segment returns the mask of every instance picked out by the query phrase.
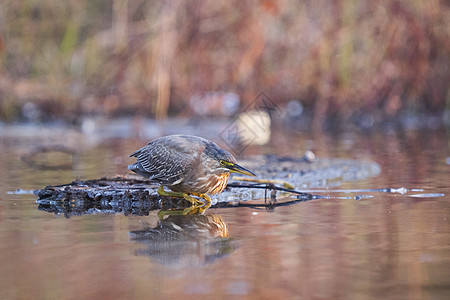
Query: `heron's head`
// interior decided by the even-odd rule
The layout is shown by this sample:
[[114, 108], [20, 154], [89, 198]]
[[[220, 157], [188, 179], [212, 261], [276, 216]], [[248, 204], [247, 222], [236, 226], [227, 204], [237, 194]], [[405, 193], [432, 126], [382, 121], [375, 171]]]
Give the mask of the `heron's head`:
[[214, 143], [208, 144], [205, 149], [205, 152], [209, 159], [210, 163], [210, 167], [217, 171], [222, 172], [234, 172], [246, 175], [257, 176], [253, 172], [237, 164], [236, 160], [232, 154], [227, 151], [222, 149]]

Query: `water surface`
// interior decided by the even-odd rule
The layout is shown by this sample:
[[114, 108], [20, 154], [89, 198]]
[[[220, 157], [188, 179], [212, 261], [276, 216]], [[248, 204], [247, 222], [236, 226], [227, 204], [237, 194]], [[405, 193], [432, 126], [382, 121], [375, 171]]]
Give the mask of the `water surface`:
[[[443, 131], [330, 135], [310, 136], [304, 134], [282, 131], [273, 133], [270, 145], [247, 148], [245, 155], [268, 154], [300, 156], [307, 150], [313, 150], [318, 157], [341, 158], [374, 161], [381, 165], [381, 173], [376, 177], [355, 182], [339, 180], [337, 187], [328, 182], [328, 189], [344, 189], [415, 188], [423, 191], [400, 193], [367, 192], [349, 193], [327, 191], [327, 187], [308, 187], [324, 191], [314, 193], [331, 197], [276, 208], [272, 210], [241, 207], [233, 208], [211, 208], [207, 213], [227, 234], [218, 230], [200, 233], [186, 230], [171, 240], [164, 236], [164, 224], [159, 225], [155, 210], [147, 216], [96, 213], [88, 215], [67, 217], [38, 210], [35, 195], [14, 193], [17, 189], [26, 190], [39, 189], [49, 185], [64, 184], [76, 179], [88, 179], [125, 174], [131, 160], [127, 156], [147, 142], [138, 138], [112, 138], [95, 141], [81, 134], [56, 133], [45, 138], [34, 136], [14, 137], [5, 134], [0, 137], [0, 299], [84, 299], [200, 297], [228, 298], [235, 296], [257, 299], [289, 298], [322, 299], [446, 299], [450, 293], [450, 188], [448, 135]], [[56, 168], [41, 169], [24, 160], [36, 147], [63, 144], [71, 151], [33, 158], [43, 165], [56, 164]], [[177, 225], [185, 228], [209, 221], [193, 219]], [[138, 232], [147, 232], [147, 239], [135, 238]], [[54, 162], [50, 155], [58, 155]], [[356, 200], [357, 196], [370, 196]]]

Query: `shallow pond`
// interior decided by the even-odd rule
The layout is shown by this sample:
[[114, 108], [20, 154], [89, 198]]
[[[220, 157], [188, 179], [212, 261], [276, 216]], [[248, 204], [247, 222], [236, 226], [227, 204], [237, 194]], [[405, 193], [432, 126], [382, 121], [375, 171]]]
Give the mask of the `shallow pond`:
[[[259, 299], [312, 299], [446, 299], [450, 293], [450, 157], [448, 133], [444, 131], [428, 131], [388, 132], [367, 134], [309, 135], [280, 130], [272, 133], [271, 142], [264, 146], [251, 146], [243, 153], [248, 156], [260, 154], [300, 157], [307, 150], [312, 150], [320, 158], [335, 158], [377, 162], [381, 168], [379, 175], [357, 181], [339, 180], [306, 186], [317, 194], [330, 197], [270, 209], [243, 207], [210, 208], [205, 215], [184, 220], [173, 218], [158, 224], [157, 211], [151, 211], [148, 216], [119, 213], [104, 214], [100, 211], [68, 218], [63, 215], [38, 210], [36, 196], [25, 192], [47, 186], [67, 183], [77, 178], [88, 179], [127, 174], [127, 164], [132, 162], [128, 155], [146, 143], [146, 138], [111, 137], [100, 139], [71, 130], [35, 128], [36, 134], [29, 133], [29, 128], [2, 128], [0, 138], [0, 299], [136, 299], [181, 297], [189, 299], [198, 297], [225, 299], [236, 297]], [[69, 151], [36, 154], [36, 149], [63, 144]], [[164, 230], [171, 227], [186, 229], [167, 239]], [[403, 188], [394, 193], [361, 190], [395, 188]], [[208, 229], [193, 232], [190, 228], [209, 225]], [[360, 190], [350, 194], [340, 190]]]

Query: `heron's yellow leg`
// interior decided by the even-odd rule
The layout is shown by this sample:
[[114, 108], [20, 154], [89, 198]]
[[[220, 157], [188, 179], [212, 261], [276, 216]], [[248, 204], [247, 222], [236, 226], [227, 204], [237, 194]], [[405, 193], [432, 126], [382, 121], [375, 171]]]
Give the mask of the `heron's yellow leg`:
[[175, 192], [171, 192], [165, 191], [163, 185], [162, 185], [157, 189], [157, 193], [161, 196], [177, 197], [182, 198], [184, 197], [184, 195], [183, 193]]
[[158, 218], [163, 219], [165, 215], [186, 215], [203, 214], [211, 205], [211, 199], [208, 195], [204, 194], [196, 193], [192, 193], [192, 195], [199, 197], [205, 200], [204, 202], [195, 198], [190, 195], [186, 193], [172, 192], [168, 192], [164, 190], [163, 185], [158, 188], [157, 192], [160, 196], [164, 196], [175, 197], [183, 198], [191, 203], [192, 205], [191, 207], [180, 210], [179, 209], [173, 210], [167, 210], [158, 212]]
[[[158, 188], [157, 192], [160, 196], [164, 196], [173, 197], [183, 198], [188, 201], [192, 203], [193, 205], [200, 204], [205, 204], [205, 203], [201, 201], [194, 198], [193, 197], [186, 193], [177, 192], [167, 191], [164, 190], [163, 185], [162, 185]], [[205, 195], [207, 198], [200, 196], [202, 194], [193, 193], [193, 195], [202, 197], [203, 198], [209, 202], [211, 202], [211, 199], [206, 195]]]
[[203, 202], [187, 194], [184, 194], [184, 199], [192, 203], [192, 206], [183, 210], [183, 215], [187, 215], [202, 214], [208, 209], [211, 207], [211, 199], [207, 194], [192, 193], [192, 195], [203, 198], [205, 201]]
[[192, 203], [192, 205], [197, 205], [201, 204], [201, 205], [205, 204], [203, 202], [199, 200], [194, 198], [188, 194], [182, 194], [182, 197], [186, 200]]
[[206, 202], [202, 202], [198, 200], [197, 201], [203, 204], [203, 206], [199, 206], [198, 209], [201, 210], [200, 214], [204, 213], [204, 211], [205, 211], [211, 207], [211, 199], [208, 195], [204, 194], [196, 193], [192, 193], [192, 195], [203, 198], [205, 201]]

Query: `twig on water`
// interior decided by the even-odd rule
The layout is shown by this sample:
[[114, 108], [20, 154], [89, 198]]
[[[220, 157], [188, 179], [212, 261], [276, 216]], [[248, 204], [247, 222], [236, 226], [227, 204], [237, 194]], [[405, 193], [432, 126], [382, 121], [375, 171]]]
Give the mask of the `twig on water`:
[[[234, 188], [242, 188], [261, 189], [265, 189], [265, 206], [269, 208], [282, 205], [286, 205], [289, 203], [277, 203], [276, 198], [276, 191], [280, 191], [289, 193], [296, 194], [298, 200], [290, 201], [289, 204], [292, 204], [301, 201], [306, 201], [316, 199], [324, 198], [323, 196], [306, 193], [295, 190], [277, 186], [273, 183], [266, 183], [244, 184], [236, 182], [228, 183], [227, 187]], [[268, 191], [271, 191], [270, 198], [270, 202], [267, 201]], [[251, 205], [241, 205], [244, 206], [253, 206]]]

